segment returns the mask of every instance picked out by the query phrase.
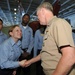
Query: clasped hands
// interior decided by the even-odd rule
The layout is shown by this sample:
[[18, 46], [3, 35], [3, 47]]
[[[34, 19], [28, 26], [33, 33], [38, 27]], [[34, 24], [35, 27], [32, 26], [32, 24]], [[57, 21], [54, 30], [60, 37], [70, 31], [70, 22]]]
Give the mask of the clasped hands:
[[[31, 65], [31, 63], [29, 59], [27, 62], [26, 58], [25, 60], [19, 61], [19, 65], [22, 67], [27, 67]], [[12, 75], [16, 75], [16, 70], [14, 70]]]
[[24, 59], [26, 60], [19, 61], [20, 66], [23, 67], [27, 67], [31, 65], [31, 64], [30, 60], [28, 60]]

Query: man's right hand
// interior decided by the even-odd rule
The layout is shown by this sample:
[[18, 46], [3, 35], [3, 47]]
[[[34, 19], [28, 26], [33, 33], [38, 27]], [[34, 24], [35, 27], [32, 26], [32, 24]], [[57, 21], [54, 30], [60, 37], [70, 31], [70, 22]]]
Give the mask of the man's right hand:
[[25, 62], [28, 60], [21, 60], [23, 61], [19, 61], [20, 66], [23, 67], [25, 66]]

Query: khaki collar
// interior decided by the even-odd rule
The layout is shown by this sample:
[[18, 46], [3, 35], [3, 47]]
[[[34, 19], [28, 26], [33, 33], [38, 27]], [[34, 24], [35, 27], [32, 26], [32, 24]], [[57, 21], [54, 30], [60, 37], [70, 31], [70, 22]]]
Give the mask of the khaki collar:
[[58, 17], [54, 16], [53, 15], [52, 19], [50, 19], [47, 25], [48, 26], [50, 26], [53, 21], [54, 20], [56, 20], [54, 19]]

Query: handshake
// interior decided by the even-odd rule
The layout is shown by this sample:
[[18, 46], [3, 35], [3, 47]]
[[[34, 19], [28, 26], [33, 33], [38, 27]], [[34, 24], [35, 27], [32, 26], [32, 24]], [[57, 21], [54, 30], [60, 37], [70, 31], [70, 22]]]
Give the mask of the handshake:
[[[36, 62], [40, 60], [41, 60], [41, 58], [40, 53], [39, 55], [29, 60], [24, 59], [24, 60], [19, 61], [19, 65], [22, 67], [27, 67], [31, 65], [31, 64]], [[15, 72], [14, 70], [13, 75], [16, 75], [16, 71]]]
[[[26, 61], [28, 60], [21, 60], [23, 61], [19, 61], [19, 65], [22, 67], [27, 67], [31, 65], [31, 61], [30, 60]], [[12, 74], [12, 75], [16, 75], [16, 70], [14, 70]]]
[[31, 65], [31, 64], [36, 62], [40, 60], [41, 60], [41, 58], [40, 53], [39, 55], [29, 60], [25, 60], [19, 61], [20, 66], [23, 67], [27, 67]]
[[23, 61], [19, 61], [19, 65], [22, 67], [27, 67], [31, 65], [32, 64], [30, 60], [21, 60]]

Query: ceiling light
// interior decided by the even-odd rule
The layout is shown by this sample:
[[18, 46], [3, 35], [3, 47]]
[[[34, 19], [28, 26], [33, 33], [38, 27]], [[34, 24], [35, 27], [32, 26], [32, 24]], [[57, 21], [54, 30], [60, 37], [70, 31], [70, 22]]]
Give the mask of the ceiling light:
[[18, 9], [14, 8], [14, 12], [15, 11]]
[[14, 12], [15, 15], [18, 13]]
[[16, 15], [14, 18], [16, 19]]

